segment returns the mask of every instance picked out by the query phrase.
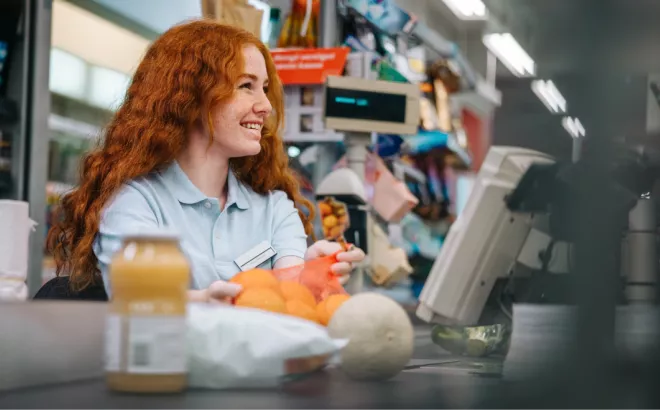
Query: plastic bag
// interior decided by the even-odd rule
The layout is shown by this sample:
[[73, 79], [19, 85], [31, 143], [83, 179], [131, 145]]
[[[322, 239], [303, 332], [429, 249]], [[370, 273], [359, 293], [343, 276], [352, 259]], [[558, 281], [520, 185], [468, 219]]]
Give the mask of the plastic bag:
[[271, 271], [278, 280], [283, 281], [292, 281], [300, 283], [309, 289], [315, 297], [318, 303], [332, 294], [348, 294], [340, 283], [338, 276], [332, 273], [331, 266], [337, 262], [336, 255], [331, 255], [307, 261], [303, 264], [281, 269], [276, 269]]
[[322, 368], [348, 343], [344, 339], [332, 339], [325, 328], [312, 322], [289, 316], [254, 309], [231, 306], [200, 304], [190, 304], [188, 311], [188, 332], [187, 336], [188, 358], [188, 382], [190, 387], [218, 389], [229, 388], [256, 388], [275, 387], [287, 381], [297, 379]]

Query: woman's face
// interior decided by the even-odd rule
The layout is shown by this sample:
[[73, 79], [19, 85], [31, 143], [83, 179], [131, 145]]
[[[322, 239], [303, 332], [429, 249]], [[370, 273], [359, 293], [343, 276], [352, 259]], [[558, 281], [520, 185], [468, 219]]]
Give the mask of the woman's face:
[[212, 109], [212, 118], [214, 134], [213, 138], [220, 151], [229, 158], [235, 158], [255, 155], [260, 152], [260, 142], [263, 125], [267, 117], [272, 113], [272, 107], [266, 95], [269, 82], [265, 59], [259, 50], [254, 46], [246, 46], [243, 51], [243, 55], [245, 63], [244, 71], [237, 84], [234, 96], [227, 103], [221, 104]]

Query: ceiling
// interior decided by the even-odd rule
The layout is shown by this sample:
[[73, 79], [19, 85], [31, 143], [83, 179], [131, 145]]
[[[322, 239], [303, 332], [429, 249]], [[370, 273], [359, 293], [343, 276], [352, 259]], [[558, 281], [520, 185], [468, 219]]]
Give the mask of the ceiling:
[[115, 12], [123, 15], [141, 24], [158, 33], [162, 33], [172, 26], [184, 20], [201, 16], [201, 0], [95, 0], [93, 1], [106, 8]]
[[[538, 77], [553, 80], [568, 102], [569, 114], [578, 117], [585, 125], [588, 136], [592, 142], [606, 138], [642, 141], [648, 145], [660, 147], [658, 137], [646, 137], [647, 77], [649, 73], [660, 72], [660, 25], [656, 23], [660, 12], [660, 0], [484, 0], [497, 22], [507, 28], [536, 62]], [[570, 143], [566, 144], [566, 134], [560, 125], [560, 120], [549, 113], [531, 91], [529, 79], [516, 79], [500, 69], [497, 84], [503, 92], [504, 105], [497, 113], [496, 139], [522, 145], [534, 141], [533, 147], [547, 147], [551, 141], [565, 155], [570, 154]]]

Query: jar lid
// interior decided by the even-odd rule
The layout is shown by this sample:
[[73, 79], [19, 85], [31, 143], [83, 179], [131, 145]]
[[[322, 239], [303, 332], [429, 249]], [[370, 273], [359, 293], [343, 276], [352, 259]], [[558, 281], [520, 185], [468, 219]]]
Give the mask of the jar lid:
[[124, 241], [129, 240], [133, 240], [137, 239], [144, 240], [168, 240], [177, 241], [180, 239], [180, 235], [178, 231], [172, 228], [162, 227], [156, 228], [144, 228], [138, 229], [134, 231], [130, 231], [122, 235]]

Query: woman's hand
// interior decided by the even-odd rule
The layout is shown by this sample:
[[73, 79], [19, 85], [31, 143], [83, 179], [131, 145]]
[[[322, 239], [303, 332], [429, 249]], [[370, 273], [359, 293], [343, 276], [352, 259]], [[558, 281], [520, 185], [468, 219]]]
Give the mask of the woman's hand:
[[339, 243], [322, 240], [315, 243], [307, 249], [305, 256], [305, 260], [310, 260], [326, 256], [332, 255], [338, 252], [337, 257], [338, 262], [332, 265], [331, 269], [334, 274], [340, 276], [339, 281], [343, 286], [347, 281], [355, 263], [361, 262], [365, 257], [365, 253], [357, 247], [351, 246], [348, 251], [343, 251], [342, 247]]
[[230, 303], [232, 298], [236, 297], [242, 289], [240, 285], [220, 280], [212, 283], [207, 289], [201, 290], [188, 290], [188, 298], [189, 302], [195, 302], [221, 304], [226, 304]]

